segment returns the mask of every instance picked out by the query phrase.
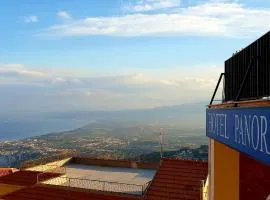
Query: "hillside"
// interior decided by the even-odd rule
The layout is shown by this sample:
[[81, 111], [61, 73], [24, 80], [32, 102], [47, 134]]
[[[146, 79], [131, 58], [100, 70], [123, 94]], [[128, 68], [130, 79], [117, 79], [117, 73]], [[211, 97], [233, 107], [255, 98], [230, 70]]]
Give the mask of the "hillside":
[[[164, 128], [164, 147], [165, 151], [177, 151], [184, 147], [196, 148], [207, 143], [207, 139], [205, 136], [205, 129], [203, 125], [204, 121], [204, 112], [205, 107], [200, 103], [193, 104], [158, 108], [143, 110], [115, 111], [107, 112], [95, 112], [71, 113], [64, 115], [67, 121], [87, 119], [89, 123], [73, 130], [51, 133], [19, 140], [0, 142], [0, 165], [17, 165], [24, 160], [33, 159], [61, 153], [67, 151], [94, 157], [98, 157], [102, 156], [119, 159], [124, 159], [137, 158], [143, 154], [150, 154], [153, 152], [158, 152], [160, 148], [159, 140], [160, 128]], [[51, 115], [50, 120], [59, 120], [60, 115]]]

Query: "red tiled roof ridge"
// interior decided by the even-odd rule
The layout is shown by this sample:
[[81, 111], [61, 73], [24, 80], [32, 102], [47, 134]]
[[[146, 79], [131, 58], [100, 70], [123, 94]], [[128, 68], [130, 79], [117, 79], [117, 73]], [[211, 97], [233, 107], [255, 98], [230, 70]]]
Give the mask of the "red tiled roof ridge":
[[164, 161], [183, 161], [187, 162], [202, 163], [208, 163], [208, 161], [204, 160], [199, 160], [184, 158], [163, 158]]
[[0, 168], [0, 177], [2, 177], [10, 174], [14, 172], [13, 171], [12, 168]]
[[53, 187], [33, 186], [35, 187], [30, 187], [24, 188], [15, 192], [7, 194], [2, 198], [9, 200], [35, 200], [39, 199], [41, 195], [43, 200], [63, 199], [70, 200], [80, 199], [81, 200], [86, 200], [90, 199], [95, 200], [135, 200], [141, 198], [136, 196], [131, 195], [127, 195], [116, 193], [115, 194], [111, 193], [95, 192], [91, 191], [87, 192], [79, 191], [67, 190], [59, 188]]
[[76, 156], [72, 157], [72, 158], [76, 159], [74, 158], [79, 158], [91, 160], [102, 161], [107, 161], [120, 162], [135, 163], [133, 162], [140, 163], [157, 163], [155, 162], [147, 161], [131, 160], [125, 159], [121, 159], [105, 158], [95, 158], [84, 156]]

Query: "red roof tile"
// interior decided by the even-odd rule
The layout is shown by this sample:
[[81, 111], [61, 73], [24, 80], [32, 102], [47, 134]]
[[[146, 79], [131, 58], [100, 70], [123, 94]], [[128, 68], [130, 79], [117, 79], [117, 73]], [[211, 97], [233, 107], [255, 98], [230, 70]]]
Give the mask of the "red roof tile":
[[0, 168], [0, 177], [5, 176], [9, 174], [13, 173], [12, 170], [13, 169], [7, 168]]
[[27, 188], [14, 192], [3, 197], [2, 198], [6, 200], [64, 200], [90, 200], [88, 199], [95, 200], [137, 200], [138, 198], [139, 197], [129, 195], [113, 194], [105, 193], [87, 192], [83, 192], [67, 190], [58, 188], [51, 187], [47, 187], [37, 186], [39, 187]]
[[[35, 185], [37, 182], [37, 175], [42, 173], [43, 172], [33, 171], [17, 171], [17, 172], [1, 177], [0, 178], [0, 183], [16, 185], [24, 186], [28, 186]], [[57, 177], [61, 174], [49, 173], [44, 173], [43, 177], [42, 175], [42, 181], [47, 180], [51, 178]]]
[[184, 160], [170, 159], [164, 159], [148, 190], [145, 199], [150, 200], [199, 200], [200, 198], [201, 185], [201, 181], [206, 179], [208, 171], [208, 166], [207, 162], [199, 161]]

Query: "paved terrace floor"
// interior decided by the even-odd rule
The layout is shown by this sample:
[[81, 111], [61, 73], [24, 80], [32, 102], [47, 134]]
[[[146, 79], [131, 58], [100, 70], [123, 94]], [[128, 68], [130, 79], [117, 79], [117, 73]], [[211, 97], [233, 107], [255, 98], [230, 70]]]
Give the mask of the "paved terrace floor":
[[59, 185], [82, 188], [105, 191], [126, 193], [131, 194], [141, 194], [145, 187], [148, 182], [152, 180], [157, 170], [147, 169], [121, 168], [115, 167], [110, 167], [94, 166], [75, 164], [70, 164], [65, 166], [66, 168], [66, 175], [61, 177], [56, 178], [45, 182], [46, 184]]
[[133, 184], [144, 184], [152, 180], [156, 170], [143, 169], [125, 168], [111, 167], [93, 166], [89, 166], [76, 164], [72, 164], [70, 165], [66, 165], [66, 173], [67, 177], [74, 178], [80, 178], [85, 179], [98, 180], [112, 182], [126, 183]]

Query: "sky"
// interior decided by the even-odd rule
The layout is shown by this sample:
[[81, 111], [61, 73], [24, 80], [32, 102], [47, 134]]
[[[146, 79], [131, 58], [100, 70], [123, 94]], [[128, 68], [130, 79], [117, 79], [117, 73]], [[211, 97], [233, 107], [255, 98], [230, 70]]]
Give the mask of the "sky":
[[1, 95], [0, 102], [1, 113], [13, 115], [19, 113], [56, 112], [82, 110], [111, 110], [149, 108], [162, 106], [175, 105], [191, 102], [209, 100], [212, 94], [219, 75], [223, 70], [224, 62], [236, 51], [246, 46], [270, 29], [270, 1], [264, 0], [48, 0], [44, 1], [30, 0], [0, 0], [0, 91]]

